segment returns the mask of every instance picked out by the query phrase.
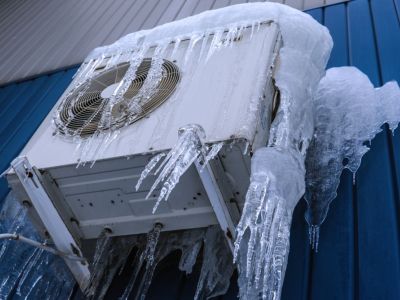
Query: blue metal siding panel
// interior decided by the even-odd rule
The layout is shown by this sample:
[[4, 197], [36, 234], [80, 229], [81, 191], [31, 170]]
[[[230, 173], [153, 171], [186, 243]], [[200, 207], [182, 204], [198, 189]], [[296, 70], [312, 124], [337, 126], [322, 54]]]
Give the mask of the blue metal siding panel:
[[[385, 125], [384, 131], [377, 136], [372, 143], [371, 150], [365, 157], [356, 178], [356, 185], [353, 187], [351, 174], [346, 171], [342, 176], [337, 199], [333, 202], [327, 219], [321, 229], [321, 236], [318, 254], [311, 252], [308, 243], [307, 227], [304, 219], [305, 203], [301, 200], [294, 213], [289, 260], [283, 291], [282, 299], [400, 299], [399, 201], [400, 169], [400, 135], [398, 130], [393, 137]], [[309, 11], [314, 18], [329, 28], [335, 44], [328, 67], [348, 65], [355, 65], [368, 75], [373, 83], [378, 86], [392, 79], [400, 81], [400, 41], [399, 16], [400, 0], [356, 0]], [[6, 168], [12, 158], [16, 156], [33, 133], [69, 83], [76, 68], [59, 72], [33, 80], [0, 88], [0, 113], [2, 121], [0, 129], [0, 171]], [[177, 270], [177, 259], [171, 259], [171, 263], [163, 271], [159, 271], [152, 285], [149, 299], [169, 298], [174, 299], [189, 299], [193, 294], [197, 284], [198, 271], [187, 277]], [[236, 299], [237, 285], [233, 283], [227, 295], [219, 299]], [[180, 9], [179, 14], [190, 14], [190, 11], [202, 8], [188, 4]], [[0, 179], [0, 200], [8, 190], [4, 179]], [[212, 1], [201, 5], [209, 6]]]
[[[321, 229], [320, 251], [313, 255], [309, 287], [310, 299], [400, 299], [399, 283], [400, 279], [399, 269], [398, 208], [399, 195], [397, 170], [399, 165], [393, 158], [398, 158], [393, 153], [400, 153], [393, 148], [399, 140], [399, 132], [393, 138], [384, 125], [384, 131], [375, 138], [371, 146], [371, 150], [365, 157], [357, 175], [356, 186], [352, 186], [351, 174], [345, 172], [342, 176], [338, 196], [333, 202], [327, 219]], [[391, 0], [385, 2], [379, 1], [356, 0], [345, 4], [341, 4], [316, 10], [310, 12], [314, 17], [328, 27], [334, 40], [334, 47], [328, 67], [354, 65], [367, 74], [376, 87], [392, 79], [399, 80], [400, 68], [397, 62], [400, 32], [396, 18], [396, 11]], [[283, 299], [296, 299], [294, 296]], [[386, 72], [386, 77], [381, 76]]]
[[[4, 112], [4, 118], [12, 118], [7, 123], [7, 129], [2, 121], [1, 127], [0, 162], [0, 172], [6, 169], [13, 158], [17, 156], [32, 135], [66, 88], [70, 82], [74, 73], [76, 72], [76, 67], [65, 71], [61, 71], [48, 76], [43, 76], [36, 79], [2, 88], [0, 90], [1, 95], [6, 94], [4, 102], [8, 104], [6, 107], [2, 105], [0, 114]], [[6, 181], [3, 177], [0, 181], [0, 200], [9, 192]]]
[[294, 210], [291, 230], [290, 249], [287, 270], [286, 269], [285, 279], [282, 292], [282, 299], [309, 300], [309, 286], [312, 282], [310, 281], [312, 257], [311, 248], [308, 241], [308, 230], [307, 225], [304, 219], [304, 213], [306, 208], [306, 204], [304, 200], [301, 200]]

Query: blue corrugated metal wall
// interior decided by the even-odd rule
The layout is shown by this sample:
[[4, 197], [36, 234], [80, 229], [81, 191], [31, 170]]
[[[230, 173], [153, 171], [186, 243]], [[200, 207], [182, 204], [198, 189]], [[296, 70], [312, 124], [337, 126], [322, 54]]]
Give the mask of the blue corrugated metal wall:
[[[352, 185], [352, 176], [347, 171], [343, 174], [337, 199], [333, 203], [326, 222], [322, 226], [319, 253], [312, 253], [308, 245], [307, 227], [303, 216], [305, 208], [304, 200], [299, 204], [295, 211], [292, 229], [291, 250], [283, 292], [283, 299], [400, 299], [400, 254], [399, 249], [400, 187], [400, 136], [398, 131], [393, 137], [386, 127], [384, 131], [373, 140], [370, 151], [365, 156], [356, 179], [356, 186]], [[350, 65], [356, 66], [368, 75], [375, 86], [380, 86], [387, 81], [394, 80], [400, 81], [400, 0], [356, 0], [346, 3], [309, 11], [314, 18], [329, 28], [335, 43], [328, 67]], [[0, 171], [4, 170], [21, 149], [68, 85], [77, 68], [73, 68], [17, 84], [13, 84], [0, 88]], [[185, 299], [194, 293], [196, 275], [186, 278], [174, 267], [178, 264], [169, 263], [165, 270], [157, 275], [149, 298], [170, 295], [170, 299]], [[0, 179], [0, 200], [8, 191], [5, 180]], [[236, 299], [236, 288], [234, 284], [224, 299]]]
[[[346, 171], [342, 176], [337, 199], [332, 204], [327, 220], [322, 226], [319, 253], [311, 253], [305, 242], [306, 230], [302, 217], [304, 209], [301, 204], [297, 209], [292, 230], [292, 250], [290, 255], [283, 295], [283, 299], [400, 299], [399, 222], [400, 212], [399, 208], [400, 136], [398, 130], [393, 137], [385, 125], [385, 130], [372, 141], [371, 150], [365, 156], [356, 178], [356, 185], [352, 186], [352, 175]], [[391, 79], [400, 82], [400, 35], [399, 18], [400, 0], [356, 0], [348, 3], [315, 10], [309, 12], [314, 18], [329, 28], [334, 41], [334, 47], [328, 67], [350, 65], [356, 66], [369, 76], [375, 86], [380, 86]]]

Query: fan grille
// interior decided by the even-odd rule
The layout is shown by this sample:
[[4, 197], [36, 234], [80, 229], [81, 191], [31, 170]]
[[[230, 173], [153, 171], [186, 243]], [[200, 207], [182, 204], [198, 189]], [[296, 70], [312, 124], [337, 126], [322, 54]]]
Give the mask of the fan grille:
[[[86, 84], [65, 99], [59, 112], [59, 120], [57, 127], [61, 133], [76, 134], [78, 131], [81, 136], [88, 136], [93, 134], [98, 128], [101, 116], [104, 108], [108, 101], [102, 93], [106, 88], [121, 81], [129, 66], [129, 63], [123, 63], [94, 77]], [[180, 75], [178, 67], [172, 62], [164, 60], [162, 66], [162, 76], [154, 94], [141, 105], [140, 113], [123, 114], [121, 118], [113, 118], [112, 127], [120, 127], [127, 123], [131, 124], [139, 120], [147, 115], [168, 99], [174, 91], [180, 79]], [[135, 96], [136, 96], [143, 85], [151, 66], [151, 58], [145, 58], [137, 69], [135, 78], [124, 95], [124, 99], [114, 106], [126, 107], [126, 103]]]

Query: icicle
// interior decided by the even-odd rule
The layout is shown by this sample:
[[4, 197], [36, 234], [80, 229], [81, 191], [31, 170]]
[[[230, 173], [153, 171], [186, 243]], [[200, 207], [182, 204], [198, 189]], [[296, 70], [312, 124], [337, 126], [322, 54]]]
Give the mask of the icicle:
[[93, 268], [92, 273], [96, 280], [91, 280], [91, 284], [90, 288], [87, 292], [91, 291], [95, 292], [92, 295], [88, 294], [87, 295], [92, 297], [92, 299], [104, 299], [107, 291], [114, 277], [118, 275], [118, 271], [121, 271], [125, 268], [126, 260], [133, 248], [138, 245], [145, 244], [142, 240], [142, 236], [130, 236], [128, 237], [111, 238], [109, 243], [108, 241], [105, 245], [101, 254], [101, 258], [98, 259], [99, 262], [95, 268]]
[[159, 238], [162, 227], [163, 226], [158, 223], [154, 226], [153, 230], [148, 233], [147, 238], [147, 242], [145, 250], [141, 253], [138, 261], [135, 265], [133, 273], [125, 290], [121, 298], [123, 300], [127, 300], [129, 297], [135, 284], [138, 274], [142, 267], [144, 262], [146, 262], [145, 268], [145, 272], [143, 275], [142, 280], [139, 287], [138, 297], [143, 298], [147, 290], [145, 287], [150, 284], [150, 283], [155, 266], [154, 262], [155, 258], [155, 253]]
[[179, 136], [177, 144], [173, 147], [157, 170], [156, 174], [161, 170], [162, 170], [158, 177], [151, 188], [146, 198], [150, 197], [157, 186], [162, 182], [163, 182], [159, 196], [153, 209], [153, 213], [155, 212], [158, 206], [163, 199], [167, 200], [171, 192], [178, 182], [180, 178], [196, 159], [198, 159], [199, 155], [204, 151], [202, 141], [205, 137], [204, 130], [198, 125], [188, 125], [179, 129]]
[[320, 229], [318, 225], [312, 225], [310, 226], [309, 227], [309, 236], [310, 244], [312, 248], [315, 252], [318, 252], [319, 236], [319, 231]]
[[174, 58], [175, 58], [175, 56], [179, 47], [181, 42], [181, 38], [179, 37], [177, 37], [174, 42], [175, 42], [174, 45], [173, 52], [172, 50], [171, 57]]
[[209, 32], [206, 32], [204, 35], [202, 42], [202, 43], [201, 47], [198, 61], [200, 62], [202, 60], [206, 50], [206, 48], [210, 34]]
[[80, 151], [80, 156], [79, 161], [76, 167], [77, 169], [81, 166], [85, 166], [87, 162], [91, 162], [90, 167], [91, 169], [99, 157], [102, 153], [106, 152], [108, 148], [112, 143], [118, 136], [121, 130], [117, 129], [116, 130], [104, 132], [98, 132], [94, 133], [92, 137], [82, 140], [78, 142], [76, 151]]
[[132, 82], [136, 77], [136, 72], [148, 50], [149, 45], [145, 44], [142, 44], [137, 52], [133, 54], [131, 59], [129, 62], [129, 66], [123, 77], [116, 88], [111, 96], [108, 100], [103, 110], [101, 118], [99, 124], [100, 129], [110, 128], [112, 123], [113, 118], [112, 113], [112, 109], [114, 105], [123, 100], [125, 94], [130, 86]]
[[203, 261], [194, 299], [208, 299], [216, 296], [225, 294], [229, 287], [231, 278], [234, 270], [234, 266], [232, 263], [232, 255], [223, 233], [219, 226], [208, 227], [204, 240]]
[[36, 266], [44, 251], [43, 249], [36, 248], [33, 253], [32, 258], [29, 262], [26, 269], [25, 269], [19, 282], [18, 285], [16, 292], [17, 295], [21, 296], [23, 295], [22, 290], [23, 287], [26, 287], [26, 282], [28, 281], [29, 277], [32, 277], [32, 273], [34, 273]]
[[213, 144], [210, 148], [208, 152], [205, 157], [203, 164], [203, 165], [200, 171], [201, 171], [204, 169], [211, 159], [212, 159], [217, 155], [224, 145], [224, 142], [220, 142], [220, 143]]
[[246, 140], [245, 146], [243, 151], [243, 155], [247, 155], [249, 150], [250, 145], [249, 141]]
[[164, 60], [162, 57], [169, 43], [164, 41], [161, 45], [157, 46], [152, 57], [151, 66], [148, 72], [145, 80], [142, 86], [137, 95], [130, 99], [128, 103], [128, 109], [131, 113], [133, 115], [141, 114], [142, 113], [141, 109], [142, 105], [146, 103], [157, 91], [157, 88], [161, 80], [162, 76], [162, 67]]
[[251, 31], [250, 38], [251, 40], [254, 34], [254, 29], [256, 22], [252, 22], [251, 27]]
[[[245, 204], [241, 218], [237, 227], [237, 234], [234, 252], [234, 261], [238, 261], [240, 294], [242, 299], [257, 299], [261, 293], [263, 299], [279, 299], [282, 283], [287, 262], [287, 254], [289, 250], [289, 244], [290, 226], [294, 207], [304, 191], [304, 168], [301, 163], [301, 154], [294, 152], [292, 153], [271, 147], [265, 147], [256, 151], [252, 159], [251, 165], [252, 169], [250, 184], [246, 197]], [[285, 177], [289, 179], [289, 182], [285, 181]]]
[[182, 252], [181, 258], [179, 264], [179, 269], [187, 274], [191, 273], [199, 253], [202, 246], [202, 241], [200, 240], [195, 243], [190, 248], [186, 249]]
[[206, 61], [207, 62], [214, 53], [217, 50], [222, 46], [224, 30], [223, 29], [219, 29], [214, 32], [214, 35], [210, 45], [209, 50], [207, 54]]
[[36, 287], [40, 282], [41, 281], [43, 276], [41, 275], [39, 276], [38, 276], [32, 284], [30, 289], [25, 299], [27, 300], [28, 299], [34, 299], [34, 295], [32, 295], [35, 291]]
[[112, 55], [107, 62], [105, 69], [106, 70], [108, 70], [118, 65], [119, 62], [124, 53], [123, 52], [121, 49], [118, 49], [115, 54]]
[[157, 164], [166, 154], [163, 152], [153, 157], [146, 166], [144, 170], [143, 170], [137, 183], [135, 187], [136, 191], [138, 191], [138, 190], [141, 185], [143, 181], [154, 168]]
[[100, 154], [106, 152], [108, 148], [112, 143], [118, 136], [121, 130], [117, 129], [116, 130], [110, 131], [106, 133], [102, 133], [101, 135], [102, 137], [101, 142], [99, 142], [96, 148], [92, 151], [91, 150], [91, 155], [88, 159], [87, 161], [91, 161], [90, 169], [91, 167], [92, 169], [97, 160]]
[[225, 41], [223, 42], [223, 46], [226, 47], [232, 47], [234, 40], [235, 40], [238, 33], [238, 29], [237, 25], [233, 25], [235, 26], [230, 27], [225, 37]]
[[163, 227], [162, 224], [157, 223], [154, 227], [152, 231], [149, 233], [147, 241], [147, 245], [145, 250], [143, 254], [144, 254], [144, 258], [147, 262], [146, 269], [148, 265], [149, 266], [153, 265], [154, 261], [154, 255], [155, 251], [158, 241], [162, 227]]
[[[149, 47], [149, 46], [143, 43], [133, 55], [128, 68], [124, 76], [110, 98], [97, 108], [97, 109], [76, 134], [79, 135], [81, 130], [92, 121], [95, 116], [101, 111], [101, 118], [99, 123], [99, 127], [95, 134], [88, 138], [83, 142], [81, 142], [79, 147], [81, 152], [79, 162], [77, 166], [85, 165], [87, 161], [92, 161], [91, 168], [96, 161], [98, 156], [106, 150], [113, 140], [115, 140], [119, 133], [119, 128], [111, 128], [115, 122], [115, 118], [112, 114], [112, 108], [118, 103], [124, 100], [124, 96], [131, 83], [135, 78], [137, 69], [140, 65]], [[128, 101], [128, 110], [135, 116], [141, 113], [140, 107], [156, 92], [162, 76], [162, 66], [163, 62], [162, 55], [169, 43], [164, 43], [155, 49], [150, 69], [142, 86], [137, 95]], [[110, 129], [109, 131], [103, 132], [104, 129]], [[126, 123], [130, 123], [130, 119], [127, 119]], [[73, 115], [72, 111], [69, 115]]]
[[109, 251], [112, 246], [112, 237], [109, 235], [107, 230], [104, 230], [96, 241], [96, 245], [93, 259], [91, 265], [90, 264], [91, 270], [91, 275], [90, 280], [88, 286], [84, 292], [87, 295], [94, 295], [100, 281], [103, 276], [105, 271], [102, 267], [105, 263], [104, 261]]
[[191, 37], [190, 42], [185, 54], [184, 62], [184, 66], [186, 66], [192, 54], [193, 50], [195, 46], [204, 36], [203, 34], [199, 34]]
[[[19, 233], [21, 229], [24, 225], [27, 211], [25, 207], [19, 205], [16, 215], [12, 217], [13, 219], [7, 231], [13, 233]], [[3, 256], [5, 253], [9, 245], [12, 241], [6, 240], [2, 240], [2, 245], [0, 249], [0, 260], [2, 260]]]
[[[49, 257], [56, 261], [53, 254], [43, 252], [43, 250], [32, 248], [31, 246], [14, 241], [4, 241], [2, 245], [2, 254], [0, 258], [0, 278], [2, 278], [0, 286], [0, 299], [8, 299], [15, 294], [24, 299], [32, 299], [27, 295], [33, 295], [32, 286], [37, 279], [39, 277], [46, 281], [52, 281], [54, 285], [63, 286], [67, 289], [72, 286], [73, 279], [69, 275], [68, 271], [63, 272], [63, 265], [60, 268], [55, 262], [50, 264], [47, 263]], [[27, 218], [25, 208], [21, 207], [19, 203], [12, 193], [9, 193], [4, 203], [0, 213], [1, 219], [0, 226], [2, 232], [16, 232], [29, 238], [38, 240], [39, 238]], [[64, 264], [59, 258], [60, 263]]]

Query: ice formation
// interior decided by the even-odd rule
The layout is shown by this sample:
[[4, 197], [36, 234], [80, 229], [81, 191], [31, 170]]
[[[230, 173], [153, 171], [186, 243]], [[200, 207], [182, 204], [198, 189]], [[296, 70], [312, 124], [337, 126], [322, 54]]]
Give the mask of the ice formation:
[[400, 90], [397, 82], [390, 82], [379, 88], [375, 88], [366, 75], [354, 67], [342, 67], [329, 69], [319, 85], [314, 98], [314, 108], [315, 130], [314, 137], [308, 150], [306, 164], [307, 169], [306, 180], [307, 189], [305, 197], [308, 203], [306, 218], [310, 226], [310, 241], [316, 250], [318, 249], [319, 227], [325, 219], [331, 202], [335, 198], [342, 171], [346, 168], [355, 174], [361, 163], [362, 157], [369, 149], [365, 142], [371, 141], [382, 129], [382, 124], [387, 123], [393, 132], [396, 128], [400, 120]]
[[[141, 296], [139, 297], [144, 299], [146, 293], [149, 285], [150, 285], [152, 273], [151, 269], [154, 270], [153, 266], [155, 262], [155, 253], [156, 249], [159, 239], [162, 227], [162, 224], [155, 224], [153, 230], [148, 233], [146, 245], [143, 252], [140, 255], [138, 260], [135, 264], [133, 273], [124, 292], [122, 296], [122, 300], [127, 300], [132, 292], [132, 290], [139, 274], [139, 272], [142, 268], [145, 261], [145, 272], [142, 278], [141, 284], [139, 286], [139, 291], [136, 293]], [[147, 277], [150, 276], [150, 278]]]
[[285, 21], [281, 19], [281, 27], [283, 46], [279, 53], [279, 62], [274, 77], [281, 96], [280, 106], [271, 127], [269, 140], [267, 147], [257, 150], [252, 161], [252, 170], [250, 186], [246, 196], [245, 206], [239, 223], [237, 227], [237, 238], [235, 244], [235, 258], [238, 262], [240, 299], [279, 299], [285, 272], [289, 247], [289, 232], [293, 209], [304, 192], [305, 162], [305, 155], [313, 133], [312, 100], [313, 92], [324, 73], [325, 66], [332, 46], [332, 42], [328, 32], [323, 28], [297, 13]]
[[[280, 294], [287, 262], [287, 257], [289, 250], [289, 243], [290, 227], [293, 209], [303, 194], [305, 189], [304, 178], [304, 158], [295, 151], [293, 153], [273, 147], [265, 147], [256, 151], [252, 159], [252, 170], [250, 186], [246, 195], [246, 200], [241, 220], [237, 226], [237, 236], [234, 255], [235, 259], [239, 256], [239, 282], [241, 299], [259, 299], [261, 293], [263, 299], [280, 299]], [[248, 247], [243, 247], [243, 242]]]
[[[237, 239], [235, 245], [235, 259], [238, 263], [240, 295], [241, 299], [279, 299], [284, 276], [289, 248], [289, 232], [293, 209], [305, 191], [305, 155], [313, 133], [312, 94], [324, 73], [325, 66], [332, 46], [332, 42], [328, 32], [310, 18], [296, 11], [280, 6], [264, 4], [238, 6], [232, 9], [232, 16], [226, 8], [225, 24], [233, 23], [235, 30], [231, 25], [227, 36], [234, 35], [243, 28], [232, 22], [248, 9], [246, 17], [251, 17], [252, 31], [261, 21], [272, 20], [279, 22], [283, 46], [279, 52], [279, 61], [274, 74], [275, 82], [280, 91], [281, 98], [280, 106], [275, 119], [271, 126], [268, 146], [257, 151], [252, 161], [252, 173], [250, 186], [242, 216], [237, 228]], [[173, 168], [181, 163], [184, 167], [176, 170], [186, 170], [188, 165], [194, 162], [200, 153], [201, 138], [192, 135], [188, 147], [191, 151], [181, 152], [183, 148], [180, 139], [165, 159], [164, 174], [160, 174], [153, 188], [169, 174]], [[223, 30], [215, 30], [206, 58], [225, 44], [222, 40]], [[162, 197], [169, 194], [183, 172], [177, 171], [177, 176], [171, 176], [173, 184], [167, 179], [163, 188]], [[258, 79], [260, 87], [271, 74], [267, 69]], [[251, 109], [257, 111], [259, 105], [251, 104]], [[190, 45], [197, 42], [198, 34], [192, 39]], [[221, 22], [216, 13], [215, 23]], [[218, 152], [217, 146], [210, 153]], [[162, 30], [151, 33], [155, 36]], [[239, 14], [237, 9], [243, 9]], [[151, 163], [148, 168], [153, 168]]]
[[[75, 284], [74, 280], [70, 274], [66, 269], [62, 259], [52, 254], [45, 251], [17, 241], [2, 240], [0, 243], [0, 279], [0, 299], [67, 299], [71, 293]], [[22, 207], [11, 192], [3, 202], [0, 214], [0, 231], [5, 232], [18, 233], [35, 240], [40, 240], [40, 238], [29, 221], [26, 214], [26, 208]]]
[[[150, 196], [160, 183], [162, 183], [162, 187], [159, 195], [153, 210], [154, 213], [163, 199], [166, 201], [181, 177], [186, 171], [196, 160], [204, 166], [212, 159], [216, 156], [223, 146], [223, 143], [216, 143], [208, 148], [202, 143], [205, 138], [205, 133], [201, 126], [195, 124], [191, 124], [181, 128], [180, 127], [178, 140], [175, 146], [171, 149], [157, 169], [153, 174], [158, 176], [147, 195], [146, 199]], [[142, 182], [150, 173], [165, 154], [161, 153], [152, 158], [143, 171], [136, 185], [136, 190], [138, 190]]]
[[[123, 126], [130, 123], [141, 115], [141, 107], [147, 103], [157, 88], [163, 73], [161, 69], [162, 57], [167, 54], [173, 58], [182, 40], [188, 40], [182, 73], [189, 63], [201, 66], [207, 63], [212, 55], [222, 49], [232, 47], [234, 41], [239, 38], [245, 28], [251, 28], [252, 33], [260, 28], [262, 22], [278, 22], [284, 42], [279, 61], [282, 66], [275, 74], [278, 79], [285, 76], [286, 71], [302, 64], [302, 60], [294, 59], [300, 55], [295, 48], [306, 50], [302, 58], [313, 55], [312, 67], [306, 69], [311, 83], [320, 77], [319, 66], [324, 63], [325, 58], [321, 55], [331, 45], [327, 31], [309, 16], [287, 6], [271, 3], [254, 3], [230, 6], [219, 10], [207, 11], [198, 15], [156, 27], [150, 30], [139, 31], [123, 37], [111, 45], [96, 48], [88, 56], [63, 96], [63, 101], [56, 110], [54, 122], [57, 126], [56, 134], [72, 139], [76, 142], [80, 165], [89, 162], [94, 163], [111, 143], [116, 140]], [[104, 87], [99, 87], [89, 99], [85, 97], [71, 97], [77, 95], [84, 96], [91, 84], [96, 86], [96, 81], [90, 81], [97, 69], [109, 70], [117, 66], [122, 62], [129, 62], [129, 66], [108, 97], [100, 100], [96, 97], [101, 94]], [[137, 70], [143, 60], [151, 56], [151, 65], [143, 84], [133, 97], [128, 95], [127, 91], [131, 83], [135, 79]], [[255, 90], [261, 89], [270, 70], [265, 70], [255, 85]], [[257, 107], [256, 102], [246, 114], [249, 120], [253, 120], [256, 115]], [[191, 59], [194, 46], [201, 43], [200, 53], [196, 59]], [[90, 116], [80, 110], [83, 105], [89, 105], [92, 111]], [[314, 49], [316, 41], [320, 42], [321, 50], [311, 51], [306, 48]], [[63, 111], [63, 103], [70, 100], [68, 112]], [[74, 113], [80, 118], [74, 118]], [[252, 103], [258, 99], [251, 99]]]
[[[179, 269], [187, 274], [191, 273], [202, 248], [203, 252], [202, 256], [208, 259], [203, 259], [199, 280], [194, 299], [203, 299], [225, 294], [229, 286], [234, 267], [230, 251], [222, 232], [218, 226], [213, 226], [206, 228], [173, 232], [160, 232], [161, 226], [157, 225], [147, 236], [143, 235], [132, 237], [113, 237], [103, 250], [99, 246], [95, 254], [101, 262], [93, 270], [91, 296], [95, 299], [105, 299], [107, 291], [113, 278], [117, 278], [125, 272], [130, 273], [129, 281], [120, 299], [144, 299], [148, 292], [155, 269], [162, 259], [178, 249], [181, 253]], [[133, 262], [127, 260], [129, 252], [134, 254]]]
[[[281, 96], [280, 107], [272, 124], [268, 146], [257, 151], [254, 157], [250, 188], [246, 196], [245, 208], [238, 226], [235, 256], [238, 263], [240, 295], [242, 299], [278, 299], [286, 266], [289, 243], [289, 230], [293, 208], [304, 191], [304, 156], [313, 132], [313, 121], [311, 107], [312, 93], [323, 74], [332, 44], [328, 31], [311, 17], [287, 6], [269, 3], [255, 3], [232, 6], [220, 10], [208, 11], [199, 15], [128, 35], [111, 45], [95, 49], [87, 58], [64, 95], [64, 100], [76, 93], [83, 96], [87, 90], [91, 76], [99, 69], [109, 70], [122, 62], [129, 61], [129, 67], [109, 97], [103, 101], [91, 103], [94, 113], [76, 128], [76, 120], [69, 117], [61, 121], [62, 103], [56, 110], [54, 121], [58, 128], [58, 133], [77, 142], [81, 165], [89, 161], [93, 164], [118, 136], [122, 127], [141, 115], [141, 108], [152, 96], [162, 75], [160, 65], [165, 51], [172, 51], [172, 56], [182, 40], [189, 40], [185, 60], [187, 66], [195, 44], [202, 42], [197, 64], [205, 64], [220, 49], [231, 47], [233, 41], [239, 37], [244, 28], [250, 27], [253, 33], [265, 21], [278, 23], [282, 39], [282, 44], [274, 71], [264, 69], [254, 86], [255, 91], [261, 91], [272, 74]], [[97, 299], [103, 298], [112, 279], [123, 266], [123, 262], [135, 243], [138, 249], [136, 267], [141, 269], [146, 259], [145, 272], [138, 283], [137, 270], [133, 270], [131, 284], [139, 284], [135, 298], [142, 298], [148, 290], [156, 264], [173, 249], [183, 249], [181, 268], [187, 272], [191, 269], [200, 248], [199, 243], [204, 242], [204, 253], [207, 257], [203, 264], [196, 297], [208, 297], [220, 294], [226, 291], [233, 268], [225, 240], [220, 230], [210, 228], [164, 235], [160, 233], [156, 248], [147, 249], [142, 237], [115, 238], [111, 244], [106, 238], [100, 239], [98, 248], [103, 252], [96, 255], [94, 261], [97, 266], [89, 291]], [[198, 126], [188, 125], [180, 132], [176, 146], [168, 153], [155, 172], [159, 176], [153, 187], [163, 184], [157, 203], [167, 198], [183, 173], [196, 160], [205, 163], [218, 153], [223, 145], [217, 144], [207, 149], [201, 141], [204, 135]], [[148, 54], [152, 56], [151, 65], [146, 78], [138, 92], [127, 100], [126, 92], [136, 75], [136, 70]], [[243, 113], [248, 120], [255, 120], [259, 107], [260, 92], [253, 99], [249, 99], [249, 110]], [[70, 117], [79, 110], [81, 97], [76, 97], [71, 100], [69, 111], [63, 113]], [[141, 177], [141, 181], [153, 170], [163, 157], [157, 156], [148, 165]], [[207, 39], [211, 43], [207, 50]], [[97, 125], [92, 129], [94, 119]], [[140, 253], [153, 253], [147, 256]], [[126, 295], [130, 294], [128, 285]]]

